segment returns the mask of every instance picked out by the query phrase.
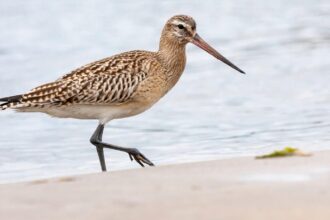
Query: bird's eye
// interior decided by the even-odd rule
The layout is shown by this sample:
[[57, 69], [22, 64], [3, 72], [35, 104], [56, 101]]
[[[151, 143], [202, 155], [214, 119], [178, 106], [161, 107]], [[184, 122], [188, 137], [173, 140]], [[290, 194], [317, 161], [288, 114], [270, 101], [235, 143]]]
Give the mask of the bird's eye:
[[181, 24], [179, 24], [178, 27], [180, 29], [184, 29], [184, 26]]

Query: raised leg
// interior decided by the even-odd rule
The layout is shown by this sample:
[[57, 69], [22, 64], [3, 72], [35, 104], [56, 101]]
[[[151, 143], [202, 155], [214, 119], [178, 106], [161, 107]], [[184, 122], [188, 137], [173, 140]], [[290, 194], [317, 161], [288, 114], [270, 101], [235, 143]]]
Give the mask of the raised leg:
[[90, 141], [94, 146], [96, 146], [102, 171], [106, 171], [106, 166], [104, 156], [104, 148], [107, 148], [115, 150], [122, 151], [128, 153], [130, 158], [132, 161], [134, 160], [139, 163], [143, 168], [145, 163], [151, 166], [155, 165], [147, 158], [135, 148], [125, 148], [118, 146], [102, 142], [102, 138], [104, 129], [104, 125], [103, 124], [99, 124], [97, 128], [91, 138]]

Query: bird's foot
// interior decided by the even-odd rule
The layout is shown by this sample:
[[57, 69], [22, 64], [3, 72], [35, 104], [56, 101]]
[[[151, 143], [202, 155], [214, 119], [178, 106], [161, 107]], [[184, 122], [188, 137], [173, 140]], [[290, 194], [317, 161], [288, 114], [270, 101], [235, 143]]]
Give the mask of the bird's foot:
[[143, 168], [145, 163], [146, 164], [150, 166], [154, 166], [154, 164], [147, 158], [141, 153], [137, 149], [133, 148], [131, 149], [126, 153], [128, 153], [131, 160], [131, 161], [135, 160], [138, 164], [139, 163]]

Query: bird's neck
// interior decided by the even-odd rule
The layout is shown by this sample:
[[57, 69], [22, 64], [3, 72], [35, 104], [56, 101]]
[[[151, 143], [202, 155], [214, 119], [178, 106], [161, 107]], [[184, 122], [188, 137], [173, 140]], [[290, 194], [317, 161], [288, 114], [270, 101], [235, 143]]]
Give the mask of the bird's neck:
[[185, 44], [180, 43], [169, 37], [163, 36], [162, 35], [160, 42], [158, 54], [158, 57], [164, 68], [165, 68], [169, 71], [165, 71], [170, 75], [175, 75], [179, 77], [182, 73], [185, 67], [186, 62], [185, 45]]

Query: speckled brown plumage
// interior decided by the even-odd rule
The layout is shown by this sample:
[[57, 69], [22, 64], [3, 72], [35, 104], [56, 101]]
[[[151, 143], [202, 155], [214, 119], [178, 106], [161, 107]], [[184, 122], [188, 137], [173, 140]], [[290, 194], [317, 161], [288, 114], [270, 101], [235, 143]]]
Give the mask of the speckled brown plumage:
[[[154, 60], [152, 53], [144, 51], [133, 51], [111, 57], [89, 64], [77, 69], [55, 81], [35, 88], [23, 95], [18, 102], [13, 102], [7, 107], [16, 108], [39, 107], [53, 107], [74, 104], [121, 104], [133, 97], [140, 82], [146, 79], [150, 70], [150, 65], [157, 65]], [[7, 106], [3, 106], [5, 109]]]
[[176, 84], [184, 70], [186, 62], [185, 47], [187, 43], [191, 42], [238, 71], [243, 72], [202, 40], [196, 32], [196, 23], [190, 16], [178, 15], [168, 20], [163, 29], [160, 40], [158, 52], [153, 52], [137, 50], [123, 53], [100, 60], [81, 67], [67, 74], [55, 81], [39, 86], [24, 94], [0, 99], [0, 109], [4, 110], [10, 108], [23, 112], [43, 112], [55, 117], [85, 119], [99, 119], [99, 125], [91, 139], [91, 143], [97, 147], [102, 170], [106, 170], [103, 152], [104, 147], [127, 152], [132, 160], [136, 160], [141, 165], [145, 164], [154, 165], [146, 157], [137, 150], [132, 148], [124, 148], [102, 142], [102, 137], [104, 126], [110, 120], [132, 116], [141, 113], [148, 109], [162, 97]]

